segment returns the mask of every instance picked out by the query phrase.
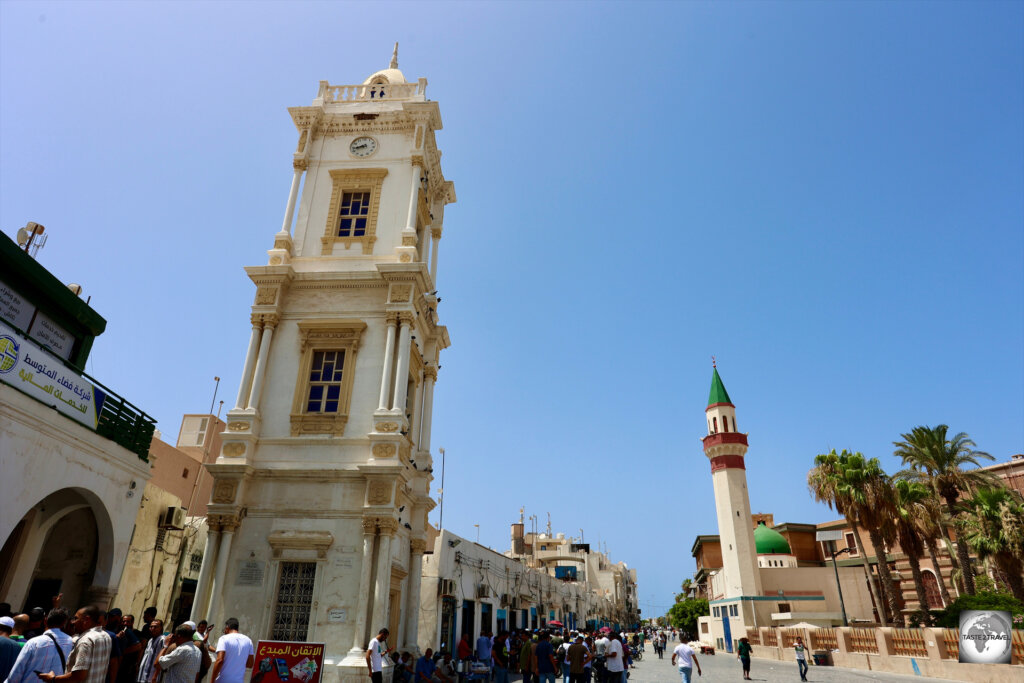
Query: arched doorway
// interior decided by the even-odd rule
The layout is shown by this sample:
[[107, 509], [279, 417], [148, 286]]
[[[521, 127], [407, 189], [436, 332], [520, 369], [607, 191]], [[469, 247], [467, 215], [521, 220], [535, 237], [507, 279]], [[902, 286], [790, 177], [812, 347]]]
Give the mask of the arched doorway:
[[94, 585], [106, 586], [109, 582], [113, 556], [113, 529], [105, 506], [93, 492], [80, 489], [66, 488], [50, 494], [30, 509], [15, 526], [0, 550], [0, 591], [15, 608], [49, 607], [53, 596], [63, 592], [64, 604], [72, 610], [91, 600], [90, 590]]
[[928, 604], [927, 609], [941, 609], [945, 606], [942, 600], [937, 577], [930, 569], [922, 569], [922, 579]]

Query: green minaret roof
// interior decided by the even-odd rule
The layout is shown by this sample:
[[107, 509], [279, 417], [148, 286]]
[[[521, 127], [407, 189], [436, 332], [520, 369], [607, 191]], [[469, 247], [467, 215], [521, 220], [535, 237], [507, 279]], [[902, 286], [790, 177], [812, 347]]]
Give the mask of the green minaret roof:
[[757, 554], [791, 554], [790, 546], [782, 534], [766, 526], [765, 522], [761, 521], [754, 531], [755, 546]]
[[719, 403], [726, 403], [731, 404], [731, 401], [718, 372], [717, 368], [713, 368], [713, 374], [709, 398], [709, 406]]

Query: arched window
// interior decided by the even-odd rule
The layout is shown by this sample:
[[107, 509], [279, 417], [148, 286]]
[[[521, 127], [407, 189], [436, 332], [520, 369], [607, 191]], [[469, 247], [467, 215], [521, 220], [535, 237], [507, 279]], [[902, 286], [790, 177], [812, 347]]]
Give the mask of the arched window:
[[937, 577], [929, 568], [922, 570], [922, 582], [924, 586], [929, 609], [942, 609], [944, 606], [942, 599]]
[[712, 433], [717, 433], [718, 431], [717, 421], [717, 417], [713, 417], [712, 420], [713, 425], [713, 429]]

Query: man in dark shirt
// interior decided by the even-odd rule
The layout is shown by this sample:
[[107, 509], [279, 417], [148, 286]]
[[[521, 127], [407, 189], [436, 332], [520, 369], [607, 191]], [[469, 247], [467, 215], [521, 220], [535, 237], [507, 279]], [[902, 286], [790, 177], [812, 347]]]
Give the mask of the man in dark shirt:
[[591, 656], [584, 644], [583, 636], [579, 635], [576, 639], [569, 647], [566, 654], [566, 660], [569, 665], [569, 671], [570, 683], [582, 683], [585, 679], [585, 664], [590, 661]]
[[539, 683], [555, 683], [555, 672], [559, 669], [558, 664], [553, 655], [553, 650], [550, 640], [550, 633], [545, 630], [541, 632], [534, 654], [534, 667], [538, 677]]
[[501, 630], [495, 639], [491, 650], [493, 665], [494, 679], [495, 683], [509, 683], [509, 664], [508, 635], [506, 631]]

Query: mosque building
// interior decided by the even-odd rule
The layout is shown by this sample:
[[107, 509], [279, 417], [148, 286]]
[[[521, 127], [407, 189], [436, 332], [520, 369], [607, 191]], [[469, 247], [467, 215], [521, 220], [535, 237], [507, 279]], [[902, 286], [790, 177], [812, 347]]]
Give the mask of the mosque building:
[[753, 515], [750, 508], [745, 461], [748, 448], [748, 434], [738, 431], [736, 409], [715, 366], [706, 414], [708, 434], [703, 439], [704, 451], [710, 462], [719, 532], [718, 536], [698, 536], [693, 548], [698, 567], [695, 583], [709, 600], [711, 615], [699, 619], [697, 639], [732, 653], [747, 630], [765, 626], [792, 626], [797, 624], [842, 625], [842, 611], [837, 583], [841, 584], [843, 600], [848, 617], [873, 621], [871, 597], [861, 568], [839, 566], [837, 576], [832, 567], [820, 562], [814, 525], [782, 525], [774, 528], [771, 515]]

